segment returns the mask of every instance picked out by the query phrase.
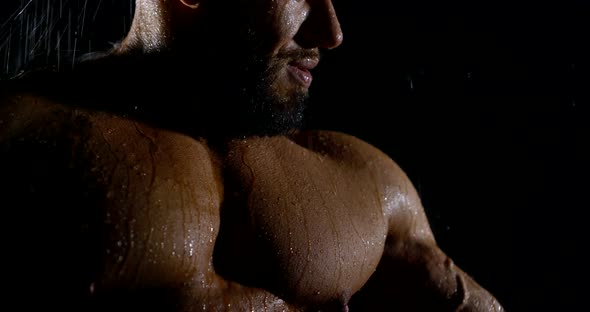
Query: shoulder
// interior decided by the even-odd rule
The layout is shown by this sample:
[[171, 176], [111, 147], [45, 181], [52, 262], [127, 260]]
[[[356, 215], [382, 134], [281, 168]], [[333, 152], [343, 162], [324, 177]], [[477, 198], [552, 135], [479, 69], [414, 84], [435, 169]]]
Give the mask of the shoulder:
[[390, 156], [374, 145], [356, 136], [341, 132], [321, 130], [322, 131], [306, 131], [295, 134], [292, 138], [295, 142], [311, 150], [325, 155], [336, 160], [345, 162], [352, 166], [364, 169], [374, 170], [398, 178], [406, 176], [400, 167]]
[[25, 92], [14, 92], [4, 92], [0, 98], [0, 173], [0, 196], [13, 199], [11, 203], [18, 202], [20, 207], [27, 209], [42, 205], [42, 201], [48, 202], [52, 199], [57, 198], [57, 190], [72, 189], [66, 186], [69, 180], [67, 167], [71, 152], [67, 138], [69, 132], [63, 121], [69, 119], [70, 112], [64, 107], [38, 96]]
[[20, 74], [10, 79], [0, 81], [0, 120], [4, 121], [0, 131], [6, 135], [14, 134], [13, 131], [27, 129], [31, 130], [39, 126], [43, 126], [60, 119], [63, 119], [64, 115], [73, 112], [65, 104], [64, 96], [76, 89], [69, 86], [66, 72], [61, 73], [50, 69], [40, 69], [35, 71], [25, 72]]
[[430, 239], [431, 234], [419, 195], [412, 182], [405, 172], [392, 158], [377, 147], [366, 141], [355, 136], [340, 132], [326, 131], [300, 132], [292, 137], [294, 141], [308, 149], [327, 156], [332, 159], [362, 175], [369, 175], [372, 182], [380, 197], [384, 214], [390, 222], [390, 232], [394, 231], [401, 236], [413, 235], [417, 237], [425, 237]]
[[72, 109], [43, 97], [27, 92], [4, 92], [0, 97], [0, 142], [5, 142], [9, 140], [16, 139], [24, 141], [28, 138], [32, 138], [40, 136], [51, 136], [63, 131], [67, 122], [71, 120], [74, 113]]
[[[84, 128], [85, 118], [77, 117], [77, 113], [70, 108], [33, 93], [25, 92], [9, 92], [0, 97], [0, 170], [2, 174], [2, 186], [6, 183], [13, 184], [13, 188], [26, 185], [46, 188], [49, 184], [57, 187], [58, 182], [67, 182], [66, 178], [75, 147], [81, 142], [79, 134]], [[5, 192], [6, 187], [0, 191]]]

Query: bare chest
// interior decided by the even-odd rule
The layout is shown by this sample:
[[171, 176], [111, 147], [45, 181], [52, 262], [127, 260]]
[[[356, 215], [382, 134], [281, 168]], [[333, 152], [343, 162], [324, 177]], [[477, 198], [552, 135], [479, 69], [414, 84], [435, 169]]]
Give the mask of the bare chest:
[[221, 272], [233, 278], [252, 285], [266, 288], [289, 299], [305, 298], [309, 301], [325, 302], [331, 300], [340, 300], [344, 302], [366, 282], [376, 267], [382, 253], [386, 227], [379, 195], [375, 183], [367, 173], [324, 155], [316, 153], [290, 142], [283, 142], [270, 149], [254, 144], [231, 151], [225, 174], [225, 201], [221, 208], [221, 223], [214, 261]]
[[332, 301], [345, 302], [364, 285], [376, 268], [382, 254], [386, 231], [381, 196], [369, 173], [347, 165], [346, 161], [334, 159], [311, 151], [286, 140], [256, 141], [229, 150], [228, 154], [214, 156], [204, 145], [184, 137], [156, 135], [133, 125], [124, 136], [105, 127], [91, 149], [96, 156], [90, 169], [104, 181], [104, 216], [107, 241], [104, 252], [106, 273], [104, 283], [142, 283], [146, 284], [171, 283], [207, 275], [213, 271], [229, 280], [251, 287], [261, 288], [292, 302], [303, 302], [320, 305]]

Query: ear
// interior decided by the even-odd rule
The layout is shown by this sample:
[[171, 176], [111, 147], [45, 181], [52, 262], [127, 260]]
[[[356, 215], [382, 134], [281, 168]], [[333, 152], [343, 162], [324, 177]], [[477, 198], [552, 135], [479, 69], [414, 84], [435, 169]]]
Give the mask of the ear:
[[196, 9], [198, 8], [201, 1], [202, 0], [179, 0], [183, 5], [187, 7], [192, 9]]

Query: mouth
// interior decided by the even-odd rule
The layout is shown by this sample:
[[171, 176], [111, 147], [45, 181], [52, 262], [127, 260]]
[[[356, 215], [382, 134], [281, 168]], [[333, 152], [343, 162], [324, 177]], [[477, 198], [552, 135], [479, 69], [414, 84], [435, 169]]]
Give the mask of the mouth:
[[302, 58], [288, 63], [287, 68], [293, 79], [299, 84], [306, 88], [310, 88], [313, 78], [313, 76], [310, 71], [318, 65], [320, 59], [314, 58]]

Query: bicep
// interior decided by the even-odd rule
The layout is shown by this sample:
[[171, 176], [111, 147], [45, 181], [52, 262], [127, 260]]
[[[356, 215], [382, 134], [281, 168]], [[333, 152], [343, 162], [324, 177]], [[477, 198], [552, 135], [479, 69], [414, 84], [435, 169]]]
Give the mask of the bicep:
[[368, 305], [373, 311], [385, 310], [396, 307], [402, 310], [421, 311], [488, 311], [503, 311], [496, 299], [458, 267], [437, 244], [433, 234], [417, 191], [405, 173], [395, 163], [389, 163], [390, 173], [388, 184], [392, 191], [384, 196], [392, 199], [386, 204], [385, 214], [389, 223], [386, 241], [382, 258], [377, 269], [369, 282], [354, 300], [364, 308]]

